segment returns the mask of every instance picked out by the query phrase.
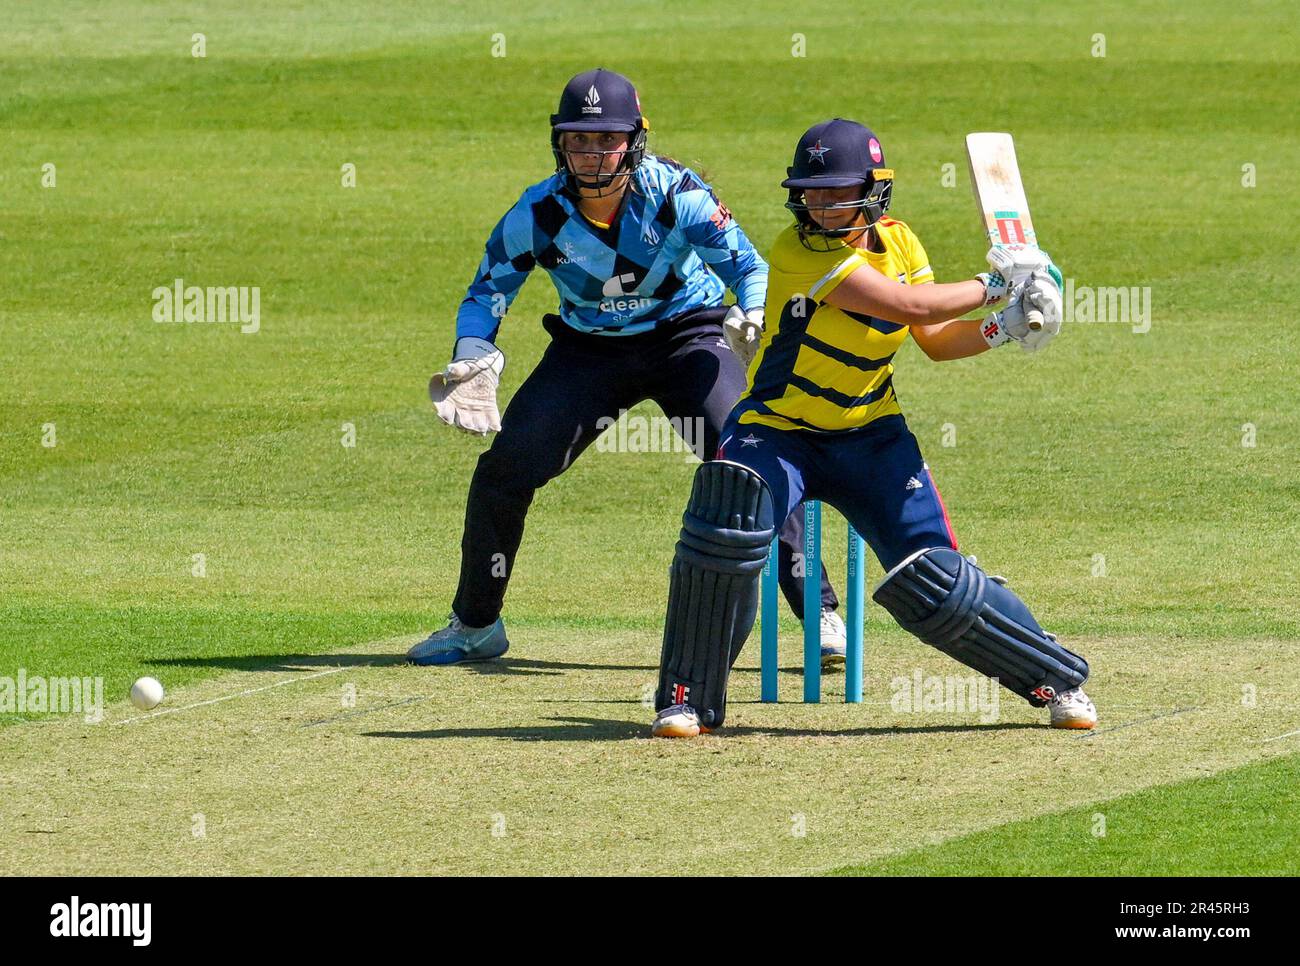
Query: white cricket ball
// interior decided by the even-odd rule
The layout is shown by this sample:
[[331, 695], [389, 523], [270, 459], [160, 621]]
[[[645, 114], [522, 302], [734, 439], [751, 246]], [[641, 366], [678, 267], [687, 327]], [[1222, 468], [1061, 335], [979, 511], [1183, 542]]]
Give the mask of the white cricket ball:
[[161, 683], [153, 677], [141, 677], [131, 686], [130, 699], [135, 706], [142, 710], [151, 710], [162, 702], [164, 695], [164, 689]]

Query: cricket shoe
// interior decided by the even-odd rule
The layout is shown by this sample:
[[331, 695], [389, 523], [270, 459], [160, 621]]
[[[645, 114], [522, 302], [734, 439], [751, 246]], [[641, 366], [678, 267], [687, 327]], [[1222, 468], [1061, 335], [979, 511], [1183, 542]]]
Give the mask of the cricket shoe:
[[834, 610], [826, 608], [821, 611], [820, 622], [820, 659], [823, 670], [842, 666], [846, 663], [847, 644], [846, 629], [844, 622]]
[[652, 736], [666, 738], [685, 738], [698, 736], [702, 733], [710, 733], [711, 729], [701, 725], [697, 712], [687, 704], [675, 704], [664, 709], [657, 714], [652, 726]]
[[1073, 688], [1056, 695], [1049, 701], [1050, 721], [1052, 727], [1066, 729], [1093, 729], [1097, 723], [1097, 712], [1093, 703], [1081, 688]]
[[506, 637], [503, 620], [499, 618], [490, 626], [479, 628], [468, 627], [453, 613], [447, 626], [410, 648], [407, 654], [407, 662], [421, 666], [444, 665], [493, 659], [505, 655], [509, 645]]

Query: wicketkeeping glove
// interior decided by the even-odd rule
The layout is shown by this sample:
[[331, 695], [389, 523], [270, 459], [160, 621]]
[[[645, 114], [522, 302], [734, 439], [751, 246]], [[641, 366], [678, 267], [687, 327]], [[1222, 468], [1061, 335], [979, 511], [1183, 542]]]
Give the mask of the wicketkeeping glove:
[[496, 391], [504, 364], [504, 356], [493, 343], [474, 337], [464, 337], [457, 341], [452, 362], [441, 372], [435, 374], [430, 381], [429, 392], [437, 414], [445, 423], [470, 433], [481, 435], [502, 429], [496, 398]]
[[747, 369], [756, 354], [764, 329], [764, 309], [756, 308], [745, 312], [737, 305], [731, 306], [723, 320], [724, 335], [729, 347]]

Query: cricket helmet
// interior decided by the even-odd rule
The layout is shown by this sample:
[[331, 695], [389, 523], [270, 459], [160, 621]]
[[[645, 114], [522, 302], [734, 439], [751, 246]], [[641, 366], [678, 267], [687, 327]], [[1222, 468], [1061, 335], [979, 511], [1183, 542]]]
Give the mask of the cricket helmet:
[[[602, 195], [618, 179], [629, 176], [643, 160], [649, 123], [643, 117], [636, 89], [627, 78], [613, 71], [598, 68], [577, 74], [566, 85], [562, 93], [557, 111], [550, 117], [552, 150], [555, 158], [557, 173], [565, 174], [567, 186], [576, 193], [579, 187], [602, 189]], [[620, 164], [614, 172], [592, 176], [581, 181], [573, 173], [561, 144], [562, 134], [567, 131], [620, 132], [629, 134], [627, 150], [621, 152], [583, 151], [584, 154], [623, 154]]]
[[[816, 250], [830, 250], [838, 240], [874, 225], [889, 208], [892, 195], [893, 171], [885, 166], [883, 150], [879, 141], [869, 128], [850, 120], [835, 118], [810, 127], [800, 139], [782, 187], [789, 189], [789, 199], [785, 206], [795, 214], [800, 238], [806, 247]], [[841, 228], [827, 229], [811, 216], [805, 197], [806, 189], [842, 188], [861, 186], [861, 197], [848, 202], [814, 207], [813, 211], [857, 209], [863, 215]]]

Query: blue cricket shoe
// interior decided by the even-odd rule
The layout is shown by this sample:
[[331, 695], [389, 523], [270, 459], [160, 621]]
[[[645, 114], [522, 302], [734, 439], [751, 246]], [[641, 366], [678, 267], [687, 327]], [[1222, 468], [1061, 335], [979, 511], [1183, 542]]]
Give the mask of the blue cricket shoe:
[[407, 662], [421, 666], [449, 665], [465, 662], [489, 660], [504, 655], [509, 647], [505, 632], [503, 620], [499, 618], [491, 625], [481, 628], [469, 628], [453, 613], [447, 626], [410, 648], [407, 654]]

